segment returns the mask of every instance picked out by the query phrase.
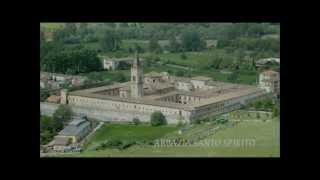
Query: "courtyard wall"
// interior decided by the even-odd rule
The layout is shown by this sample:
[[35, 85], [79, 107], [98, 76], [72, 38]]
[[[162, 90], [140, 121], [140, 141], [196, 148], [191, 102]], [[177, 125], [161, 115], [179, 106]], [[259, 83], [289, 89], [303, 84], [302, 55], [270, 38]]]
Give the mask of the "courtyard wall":
[[[72, 110], [75, 115], [85, 115], [89, 117], [90, 118], [92, 118], [106, 122], [110, 121], [117, 122], [130, 122], [135, 117], [140, 119], [140, 121], [145, 122], [150, 122], [150, 119], [152, 112], [147, 113], [147, 112], [142, 113], [140, 112], [130, 112], [106, 109], [102, 108], [83, 106], [68, 104], [68, 106], [70, 106]], [[58, 107], [60, 105], [58, 104], [44, 102], [40, 102], [40, 109], [42, 114], [46, 115], [51, 116]], [[169, 124], [174, 124], [178, 123], [179, 119], [175, 116], [165, 115], [167, 120]]]

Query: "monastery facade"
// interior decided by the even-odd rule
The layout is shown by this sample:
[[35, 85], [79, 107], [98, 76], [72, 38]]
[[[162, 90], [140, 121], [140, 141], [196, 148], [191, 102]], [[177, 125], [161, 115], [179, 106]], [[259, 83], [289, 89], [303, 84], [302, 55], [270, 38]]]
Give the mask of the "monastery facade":
[[159, 73], [153, 72], [146, 74], [143, 73], [143, 63], [138, 56], [133, 63], [131, 70], [131, 81], [112, 85], [69, 92], [63, 90], [61, 93], [61, 104], [68, 104], [75, 109], [82, 111], [89, 117], [98, 117], [103, 121], [132, 121], [133, 118], [138, 118], [142, 121], [149, 122], [151, 114], [156, 111], [162, 112], [166, 117], [168, 123], [177, 123], [180, 121], [189, 123], [195, 120], [228, 112], [239, 108], [250, 100], [264, 96], [268, 93], [265, 90], [254, 86], [242, 85], [214, 81], [208, 77], [199, 76], [190, 78], [184, 78], [172, 76], [165, 72]]

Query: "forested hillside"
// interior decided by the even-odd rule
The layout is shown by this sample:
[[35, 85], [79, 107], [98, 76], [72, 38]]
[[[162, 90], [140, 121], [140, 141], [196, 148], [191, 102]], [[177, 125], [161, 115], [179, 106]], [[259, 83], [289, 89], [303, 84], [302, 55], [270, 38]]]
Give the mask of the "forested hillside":
[[[101, 71], [102, 67], [99, 64], [99, 56], [120, 57], [132, 56], [135, 51], [139, 51], [141, 55], [146, 61], [146, 71], [152, 70], [156, 70], [156, 66], [162, 66], [160, 70], [165, 70], [172, 74], [185, 76], [190, 75], [204, 74], [223, 81], [238, 82], [250, 84], [254, 84], [258, 72], [254, 63], [259, 59], [273, 57], [280, 57], [280, 25], [277, 23], [43, 23], [39, 26], [41, 30], [40, 35], [41, 49], [40, 60], [41, 70], [46, 71], [72, 74], [85, 73], [96, 71]], [[189, 68], [189, 71], [175, 68], [170, 65], [177, 65]], [[222, 72], [233, 72], [228, 74]]]

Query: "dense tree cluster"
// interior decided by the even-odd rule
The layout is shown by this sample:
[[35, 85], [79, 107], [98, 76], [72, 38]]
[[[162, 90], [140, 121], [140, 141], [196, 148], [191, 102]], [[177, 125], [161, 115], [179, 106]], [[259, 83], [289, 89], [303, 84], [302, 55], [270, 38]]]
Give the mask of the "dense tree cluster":
[[195, 31], [189, 31], [191, 32], [186, 32], [183, 34], [182, 35], [182, 47], [184, 51], [199, 51], [204, 49], [206, 45], [205, 41], [202, 39], [201, 38], [199, 33]]
[[107, 30], [100, 39], [100, 46], [103, 51], [107, 52], [112, 51], [116, 51], [120, 49], [121, 41], [121, 39], [118, 33], [114, 32], [116, 31]]
[[240, 37], [242, 38], [237, 38], [233, 40], [229, 40], [223, 41], [223, 40], [218, 43], [218, 48], [220, 48], [231, 47], [235, 49], [239, 49], [251, 51], [270, 51], [274, 53], [279, 53], [280, 49], [280, 40], [275, 38], [267, 38], [263, 39], [259, 38], [248, 38]]
[[55, 39], [60, 40], [66, 40], [70, 42], [67, 38], [74, 39], [72, 41], [83, 41], [90, 39], [97, 42], [97, 37], [101, 36], [107, 31], [116, 31], [118, 35], [124, 39], [134, 39], [149, 40], [153, 38], [158, 39], [170, 39], [174, 36], [179, 36], [186, 32], [198, 32], [201, 37], [205, 39], [231, 40], [240, 37], [260, 37], [269, 34], [279, 33], [280, 29], [278, 24], [270, 23], [87, 23], [82, 23], [78, 26], [74, 23], [66, 23], [65, 27], [55, 32]]
[[149, 50], [150, 52], [161, 53], [162, 51], [162, 49], [158, 42], [158, 40], [154, 38], [152, 38], [149, 42]]
[[61, 131], [64, 126], [64, 124], [70, 120], [72, 115], [72, 111], [71, 111], [70, 107], [69, 107], [65, 105], [60, 105], [56, 111], [54, 112], [53, 117], [45, 116], [40, 116], [40, 144], [45, 144], [49, 143], [58, 132]]
[[54, 42], [47, 42], [49, 43], [42, 44], [40, 50], [40, 60], [41, 70], [49, 72], [69, 74], [73, 74], [102, 70], [102, 64], [95, 51], [85, 48], [81, 45], [72, 47], [67, 46]]
[[262, 110], [269, 111], [274, 110], [274, 107], [275, 109], [277, 105], [274, 100], [270, 98], [265, 98], [267, 99], [264, 99], [256, 101], [250, 102], [247, 106], [250, 108], [254, 108], [256, 110]]
[[[175, 36], [183, 34], [183, 33], [192, 31], [197, 32], [201, 35], [200, 36], [206, 39], [216, 39], [220, 40], [225, 39], [233, 39], [237, 37], [243, 36], [252, 37], [259, 37], [268, 34], [279, 33], [279, 25], [267, 23], [139, 23], [139, 26], [126, 26], [118, 27], [117, 30], [121, 36], [127, 39], [143, 39], [148, 40], [153, 37], [157, 39], [170, 39], [173, 35]], [[104, 25], [110, 28], [116, 28], [116, 26], [112, 27], [107, 25]]]

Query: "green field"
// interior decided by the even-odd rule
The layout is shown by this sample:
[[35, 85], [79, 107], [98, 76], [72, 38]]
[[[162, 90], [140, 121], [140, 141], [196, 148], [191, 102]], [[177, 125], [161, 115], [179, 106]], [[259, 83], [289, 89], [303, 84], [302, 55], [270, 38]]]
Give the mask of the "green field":
[[128, 124], [104, 124], [101, 128], [97, 130], [97, 131], [90, 141], [91, 142], [88, 146], [88, 150], [92, 146], [99, 143], [103, 142], [107, 140], [113, 140], [115, 139], [125, 141], [147, 141], [154, 140], [160, 138], [166, 134], [176, 130], [177, 129], [173, 126], [165, 126], [153, 127], [147, 124], [136, 125]]
[[40, 23], [40, 25], [41, 29], [45, 32], [52, 32], [56, 30], [64, 27], [65, 25], [65, 23]]
[[[80, 153], [64, 154], [58, 156], [65, 157], [280, 157], [280, 124], [279, 119], [275, 119], [268, 119], [271, 121], [264, 122], [260, 119], [259, 121], [250, 121], [242, 122], [233, 127], [229, 127], [203, 139], [198, 142], [204, 144], [207, 142], [211, 142], [214, 140], [220, 142], [224, 142], [225, 144], [207, 146], [203, 145], [201, 146], [177, 147], [173, 146], [161, 147], [157, 147], [150, 145], [145, 146], [135, 145], [124, 150], [110, 149], [101, 150], [99, 151], [89, 150], [93, 145], [108, 139], [135, 140], [152, 140], [166, 138], [166, 134], [168, 135], [177, 134], [177, 128], [168, 126], [154, 127], [147, 125], [139, 125], [139, 126], [123, 124], [108, 124], [99, 129], [91, 140], [87, 149]], [[195, 129], [204, 131], [208, 128], [206, 124], [198, 124], [188, 132], [184, 132], [181, 137], [190, 135]], [[243, 142], [240, 146], [227, 144], [235, 140]], [[250, 145], [246, 145], [243, 141], [248, 140], [255, 142]]]

